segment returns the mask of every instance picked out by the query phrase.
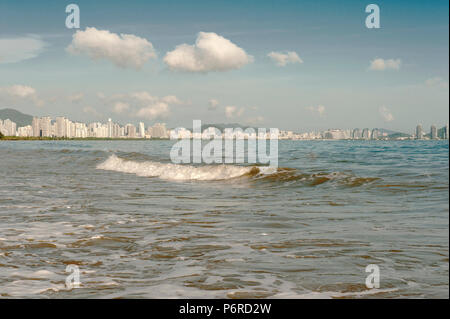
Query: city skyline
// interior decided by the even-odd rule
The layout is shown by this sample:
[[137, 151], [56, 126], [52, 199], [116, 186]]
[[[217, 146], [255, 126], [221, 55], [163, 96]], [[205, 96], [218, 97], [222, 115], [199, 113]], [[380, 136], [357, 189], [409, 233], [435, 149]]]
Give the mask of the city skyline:
[[[151, 126], [146, 126], [144, 122], [139, 122], [137, 126], [131, 123], [123, 124], [115, 122], [110, 118], [104, 123], [97, 121], [86, 123], [77, 121], [73, 121], [63, 116], [59, 116], [54, 119], [48, 116], [43, 117], [34, 117], [31, 125], [18, 127], [17, 124], [9, 119], [0, 120], [0, 133], [6, 136], [31, 137], [81, 138], [86, 138], [90, 137], [99, 138], [167, 138], [171, 137], [182, 138], [190, 138], [195, 137], [195, 133], [194, 129], [185, 128], [180, 126], [171, 128], [167, 128], [165, 123], [156, 122]], [[368, 139], [385, 139], [389, 138], [389, 133], [383, 132], [384, 128], [355, 128], [351, 129], [345, 128], [329, 128], [326, 130], [316, 130], [307, 132], [299, 130], [280, 130], [279, 139]], [[414, 130], [413, 134], [398, 132], [393, 133], [405, 134], [396, 137], [395, 139], [425, 139], [427, 134], [425, 133], [422, 125], [418, 124]], [[448, 139], [449, 123], [441, 128], [443, 134], [439, 135], [437, 126], [434, 124], [430, 126], [429, 139]], [[214, 128], [215, 123], [208, 123], [209, 127], [201, 130], [202, 134], [214, 136], [215, 132], [211, 132], [210, 128]], [[227, 136], [222, 131], [222, 137]], [[241, 126], [242, 129], [247, 126]], [[249, 137], [248, 133], [245, 138]], [[172, 137], [171, 133], [175, 133]]]
[[[115, 4], [77, 1], [81, 17], [80, 29], [67, 29], [65, 25], [65, 5], [46, 1], [37, 3], [28, 1], [26, 10], [16, 3], [0, 4], [1, 25], [0, 38], [0, 107], [11, 107], [39, 116], [55, 116], [62, 114], [77, 120], [116, 118], [119, 122], [164, 121], [170, 126], [187, 126], [193, 117], [209, 123], [232, 122], [268, 127], [323, 129], [330, 127], [384, 127], [391, 130], [410, 131], [411, 123], [419, 119], [426, 128], [448, 116], [448, 2], [440, 2], [431, 6], [419, 1], [377, 2], [381, 12], [381, 29], [367, 29], [364, 23], [367, 3], [360, 1], [342, 4], [327, 2], [319, 7], [313, 2], [284, 1], [282, 6], [262, 1], [214, 3], [200, 1], [189, 5], [189, 16], [170, 11], [165, 2], [131, 1], [127, 9]], [[234, 53], [223, 58], [212, 49], [216, 46]], [[181, 2], [176, 5], [180, 13], [188, 7]], [[246, 19], [246, 12], [252, 12], [252, 19]], [[114, 45], [105, 47], [109, 40]]]

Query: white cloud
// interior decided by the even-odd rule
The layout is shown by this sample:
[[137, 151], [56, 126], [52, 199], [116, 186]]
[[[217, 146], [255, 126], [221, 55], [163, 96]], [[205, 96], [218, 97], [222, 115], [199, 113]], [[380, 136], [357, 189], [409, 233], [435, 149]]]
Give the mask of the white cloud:
[[399, 59], [388, 59], [376, 58], [370, 62], [369, 70], [381, 71], [391, 69], [395, 70], [399, 70], [401, 65], [401, 60]]
[[145, 91], [141, 91], [139, 92], [135, 92], [130, 94], [131, 97], [141, 102], [148, 103], [152, 103], [158, 100], [158, 97], [153, 96], [147, 92]]
[[283, 67], [290, 63], [292, 64], [299, 63], [299, 64], [303, 63], [303, 60], [299, 57], [297, 53], [293, 51], [289, 51], [285, 53], [281, 52], [270, 52], [268, 55], [277, 65]]
[[319, 116], [323, 116], [326, 110], [324, 106], [323, 105], [320, 105], [316, 106], [310, 106], [305, 109], [309, 110], [311, 113], [315, 114], [318, 114]]
[[2, 91], [9, 95], [13, 97], [25, 98], [33, 96], [36, 94], [36, 90], [33, 88], [29, 86], [21, 85], [12, 85], [14, 86], [0, 88]]
[[161, 101], [168, 104], [176, 104], [180, 105], [185, 103], [179, 99], [175, 96], [174, 95], [170, 95], [162, 98]]
[[179, 45], [172, 51], [168, 52], [164, 58], [164, 62], [168, 65], [171, 70], [176, 70], [190, 72], [229, 71], [227, 70], [238, 69], [253, 61], [253, 57], [247, 54], [244, 50], [233, 43], [229, 40], [215, 33], [200, 32], [194, 45], [183, 44]]
[[35, 105], [40, 107], [44, 105], [44, 101], [38, 97], [36, 89], [32, 87], [24, 85], [13, 85], [6, 87], [0, 87], [0, 95], [8, 100], [8, 102], [14, 103], [22, 101], [32, 101]]
[[131, 116], [144, 118], [150, 120], [160, 118], [166, 118], [170, 113], [170, 107], [173, 105], [183, 105], [188, 104], [174, 95], [169, 95], [162, 97], [155, 96], [146, 91], [136, 91], [138, 92], [124, 93], [117, 93], [107, 97], [105, 94], [97, 94], [100, 99], [107, 105], [112, 105], [112, 112], [119, 114], [127, 111]]
[[36, 57], [45, 49], [46, 43], [38, 37], [34, 36], [25, 36], [27, 37], [9, 38], [0, 38], [0, 63], [14, 63], [29, 59]]
[[120, 102], [116, 102], [114, 106], [113, 111], [118, 114], [123, 112], [124, 111], [128, 110], [130, 106], [129, 105], [128, 103]]
[[156, 58], [156, 54], [153, 47], [152, 43], [143, 38], [130, 34], [122, 34], [118, 35], [107, 30], [98, 30], [93, 27], [87, 27], [85, 31], [77, 31], [73, 36], [71, 44], [67, 47], [67, 51], [72, 54], [85, 54], [94, 60], [101, 59], [105, 59], [109, 60], [119, 67], [140, 69], [150, 58]]
[[394, 120], [394, 117], [388, 108], [384, 106], [382, 106], [379, 108], [379, 112], [382, 117], [386, 122], [390, 122]]
[[428, 79], [425, 82], [426, 86], [430, 87], [434, 87], [447, 89], [449, 88], [449, 84], [448, 81], [443, 80], [441, 77], [436, 77]]
[[211, 99], [208, 101], [209, 107], [208, 105], [208, 110], [216, 110], [219, 104], [219, 101], [216, 99]]
[[244, 110], [244, 108], [238, 108], [235, 106], [226, 106], [225, 109], [225, 114], [227, 118], [239, 117], [243, 114]]
[[163, 118], [167, 117], [170, 113], [169, 107], [168, 104], [161, 102], [157, 102], [159, 103], [152, 104], [140, 109], [136, 114], [137, 117], [139, 117], [151, 120], [159, 118]]

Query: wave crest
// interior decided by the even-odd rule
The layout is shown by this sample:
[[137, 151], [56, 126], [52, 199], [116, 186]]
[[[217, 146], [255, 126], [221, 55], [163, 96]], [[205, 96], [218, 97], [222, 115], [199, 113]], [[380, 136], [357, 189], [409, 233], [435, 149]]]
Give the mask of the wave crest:
[[97, 169], [113, 171], [134, 174], [138, 176], [149, 177], [157, 177], [164, 180], [181, 181], [188, 181], [192, 180], [203, 181], [212, 181], [227, 180], [241, 177], [245, 177], [256, 182], [280, 183], [283, 185], [290, 185], [293, 183], [299, 183], [304, 186], [315, 187], [323, 184], [327, 184], [348, 187], [358, 187], [376, 182], [380, 178], [362, 177], [349, 173], [339, 172], [328, 172], [304, 173], [294, 168], [280, 168], [264, 166], [258, 166], [218, 165], [209, 165], [195, 166], [184, 164], [162, 163], [154, 161], [137, 161], [120, 158], [113, 154], [107, 160], [102, 163], [97, 165]]
[[[97, 169], [107, 170], [135, 174], [139, 176], [150, 177], [157, 177], [166, 180], [180, 180], [178, 181], [195, 180], [205, 181], [212, 180], [224, 180], [238, 177], [246, 175], [253, 175], [268, 172], [270, 173], [270, 167], [261, 168], [229, 165], [215, 165], [197, 166], [155, 162], [151, 161], [139, 162], [121, 159], [115, 155], [111, 155], [105, 162], [97, 165]], [[276, 171], [277, 168], [272, 169]]]

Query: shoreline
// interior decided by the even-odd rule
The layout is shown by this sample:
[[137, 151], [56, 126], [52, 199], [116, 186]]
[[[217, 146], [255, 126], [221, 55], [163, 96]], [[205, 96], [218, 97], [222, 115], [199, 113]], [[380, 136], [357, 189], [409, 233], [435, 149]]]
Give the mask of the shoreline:
[[95, 137], [79, 138], [62, 138], [48, 137], [22, 137], [7, 136], [0, 138], [0, 142], [3, 141], [68, 141], [89, 140], [100, 140], [98, 141], [104, 140], [102, 141], [109, 140], [135, 140], [133, 141], [140, 140], [170, 140], [167, 138], [99, 138]]
[[[0, 142], [3, 141], [80, 141], [84, 140], [95, 141], [121, 141], [125, 140], [138, 141], [152, 141], [172, 140], [169, 138], [101, 138], [93, 137], [79, 138], [81, 137], [75, 138], [51, 137], [25, 137], [9, 136], [0, 137]], [[277, 139], [280, 141], [284, 140], [297, 141], [369, 141], [367, 142], [376, 141], [449, 141], [446, 139], [419, 139], [406, 138], [402, 139], [375, 139], [377, 140], [369, 139]], [[207, 140], [206, 138], [201, 140]], [[181, 140], [179, 139], [173, 139], [176, 140]], [[192, 138], [189, 139], [192, 140]]]

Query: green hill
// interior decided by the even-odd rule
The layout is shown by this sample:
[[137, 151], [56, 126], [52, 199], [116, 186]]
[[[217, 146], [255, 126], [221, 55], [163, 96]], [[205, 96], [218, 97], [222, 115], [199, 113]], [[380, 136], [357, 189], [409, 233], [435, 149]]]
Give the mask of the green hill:
[[27, 125], [31, 125], [32, 123], [33, 116], [19, 112], [19, 111], [12, 109], [7, 108], [5, 109], [0, 109], [0, 119], [4, 120], [9, 119], [17, 124], [17, 127], [22, 127]]

